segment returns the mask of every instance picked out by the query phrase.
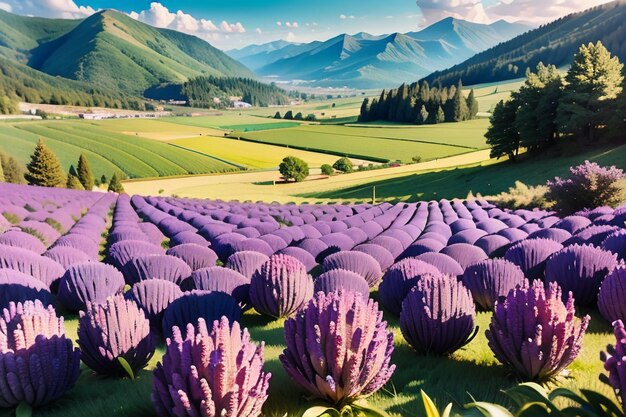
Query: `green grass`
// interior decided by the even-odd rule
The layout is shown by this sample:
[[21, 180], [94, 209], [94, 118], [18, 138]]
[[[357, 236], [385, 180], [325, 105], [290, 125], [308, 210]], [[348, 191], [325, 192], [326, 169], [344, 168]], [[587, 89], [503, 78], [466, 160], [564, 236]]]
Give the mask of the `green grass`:
[[[424, 417], [424, 412], [419, 394], [422, 389], [428, 393], [441, 408], [449, 402], [453, 403], [457, 412], [462, 410], [460, 406], [471, 401], [473, 395], [476, 400], [507, 403], [501, 391], [516, 384], [505, 369], [497, 363], [488, 347], [484, 331], [488, 327], [491, 313], [479, 313], [477, 317], [478, 335], [471, 343], [448, 358], [422, 356], [415, 353], [404, 340], [398, 326], [398, 320], [385, 313], [385, 317], [394, 333], [395, 345], [392, 361], [396, 366], [396, 370], [390, 382], [380, 391], [370, 398], [369, 402], [385, 410], [395, 417]], [[150, 401], [151, 381], [151, 371], [164, 352], [164, 346], [160, 345], [147, 370], [141, 372], [136, 380], [97, 377], [88, 369], [83, 367], [80, 378], [75, 388], [59, 401], [34, 413], [34, 417], [77, 417], [81, 416], [104, 417], [147, 417], [153, 415]], [[269, 398], [264, 408], [264, 417], [296, 416], [300, 409], [307, 404], [305, 397], [290, 380], [283, 370], [278, 358], [284, 348], [283, 321], [271, 321], [255, 314], [245, 314], [242, 325], [248, 327], [255, 342], [265, 341], [265, 370], [272, 373], [270, 384]], [[598, 381], [598, 376], [604, 369], [598, 355], [612, 340], [610, 325], [597, 314], [592, 314], [591, 326], [584, 338], [583, 348], [578, 358], [570, 367], [571, 374], [569, 379], [560, 379], [557, 384], [573, 388], [591, 388], [613, 398], [612, 390]], [[66, 319], [67, 334], [76, 339], [77, 318], [73, 316]]]
[[620, 168], [626, 168], [626, 145], [609, 145], [595, 149], [587, 149], [580, 152], [575, 144], [564, 143], [562, 147], [553, 149], [548, 155], [525, 156], [521, 162], [513, 163], [508, 161], [496, 162], [492, 161], [482, 164], [428, 172], [421, 172], [362, 183], [357, 185], [339, 190], [302, 194], [301, 197], [330, 199], [335, 198], [365, 200], [372, 197], [372, 186], [376, 186], [376, 194], [378, 199], [412, 201], [448, 198], [465, 198], [469, 192], [485, 195], [494, 195], [507, 190], [518, 180], [528, 185], [544, 184], [549, 179], [567, 174], [569, 167], [577, 165], [587, 160], [593, 161], [603, 165], [614, 165]]
[[177, 124], [188, 126], [217, 128], [226, 130], [247, 129], [251, 131], [256, 130], [261, 130], [265, 128], [270, 129], [276, 129], [276, 126], [287, 127], [297, 126], [300, 123], [289, 121], [279, 121], [271, 118], [254, 116], [243, 112], [227, 111], [222, 114], [213, 116], [163, 118], [162, 121], [166, 121]]
[[48, 145], [59, 157], [63, 166], [68, 169], [71, 164], [75, 164], [81, 152], [85, 152], [89, 159], [95, 176], [99, 177], [103, 174], [109, 176], [116, 170], [122, 171], [130, 178], [139, 178], [220, 172], [236, 170], [236, 167], [205, 155], [174, 147], [162, 142], [111, 132], [82, 120], [68, 121], [34, 122], [0, 126], [0, 149], [24, 163], [28, 162], [39, 137], [45, 138]]
[[445, 124], [434, 126], [368, 127], [304, 125], [296, 128], [256, 132], [233, 132], [232, 136], [264, 143], [274, 144], [321, 152], [327, 152], [342, 155], [349, 155], [365, 159], [369, 158], [396, 161], [410, 162], [413, 156], [419, 156], [425, 161], [468, 152], [486, 147], [484, 136], [488, 123], [484, 118], [463, 123]]

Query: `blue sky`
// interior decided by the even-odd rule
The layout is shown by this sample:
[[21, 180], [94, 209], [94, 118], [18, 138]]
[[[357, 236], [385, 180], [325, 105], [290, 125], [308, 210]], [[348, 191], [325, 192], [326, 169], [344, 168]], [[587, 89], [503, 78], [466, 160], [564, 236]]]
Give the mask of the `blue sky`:
[[113, 8], [129, 14], [134, 18], [154, 26], [171, 28], [198, 36], [223, 49], [239, 48], [254, 43], [262, 43], [280, 39], [298, 42], [327, 39], [342, 33], [355, 33], [363, 31], [375, 34], [414, 31], [448, 16], [460, 18], [480, 23], [489, 23], [500, 19], [540, 24], [570, 13], [608, 2], [610, 0], [313, 0], [305, 3], [286, 0], [161, 0], [157, 2], [145, 0], [0, 0], [0, 8], [19, 14], [49, 17], [82, 18], [103, 8]]

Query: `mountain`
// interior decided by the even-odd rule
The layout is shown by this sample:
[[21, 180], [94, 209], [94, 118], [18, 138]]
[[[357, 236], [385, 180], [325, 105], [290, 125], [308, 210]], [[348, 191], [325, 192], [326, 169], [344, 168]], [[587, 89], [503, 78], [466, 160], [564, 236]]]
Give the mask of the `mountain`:
[[567, 16], [519, 36], [476, 55], [466, 61], [445, 70], [435, 72], [426, 78], [430, 83], [439, 82], [445, 85], [457, 83], [460, 77], [465, 85], [470, 85], [514, 79], [523, 76], [528, 68], [533, 69], [541, 62], [562, 67], [568, 66], [581, 44], [600, 41], [614, 54], [618, 56], [622, 61], [626, 61], [626, 24], [626, 1], [620, 0]]
[[255, 61], [253, 66], [248, 59], [255, 60], [258, 55], [239, 55], [242, 62], [246, 63], [259, 75], [285, 81], [297, 81], [319, 86], [336, 87], [371, 88], [397, 86], [399, 82], [410, 82], [462, 61], [481, 51], [507, 40], [529, 29], [528, 26], [500, 21], [490, 25], [478, 24], [451, 18], [447, 18], [418, 32], [413, 32], [405, 34], [397, 33], [376, 36], [365, 33], [353, 35], [342, 34], [324, 42], [317, 42], [297, 46], [298, 50], [292, 51], [288, 45], [270, 52], [263, 52], [266, 58], [271, 53], [273, 58], [280, 56], [281, 52], [285, 56], [262, 65], [260, 61]]
[[41, 43], [35, 48], [31, 50], [28, 65], [47, 74], [94, 83], [103, 87], [141, 94], [146, 88], [163, 83], [184, 81], [191, 78], [203, 75], [224, 75], [252, 77], [252, 73], [241, 64], [199, 38], [171, 30], [155, 28], [135, 20], [124, 14], [109, 9], [97, 13], [83, 20], [70, 31], [55, 39]]
[[290, 58], [311, 50], [322, 43], [318, 41], [305, 44], [293, 43], [281, 40], [259, 45], [253, 45], [237, 50], [226, 51], [228, 55], [237, 60], [253, 71], [282, 59]]

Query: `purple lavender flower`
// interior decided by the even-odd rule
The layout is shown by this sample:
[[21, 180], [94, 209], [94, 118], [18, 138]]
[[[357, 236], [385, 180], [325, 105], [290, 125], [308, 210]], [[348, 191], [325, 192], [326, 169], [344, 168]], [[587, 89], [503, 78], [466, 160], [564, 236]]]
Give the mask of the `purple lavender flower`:
[[395, 369], [395, 365], [389, 365], [394, 346], [392, 333], [387, 331], [387, 323], [382, 320], [382, 313], [374, 301], [352, 292], [339, 291], [326, 294], [319, 292], [295, 317], [285, 321], [285, 338], [287, 346], [280, 358], [283, 367], [293, 381], [310, 394], [336, 405], [339, 408], [377, 391], [389, 380]]
[[620, 265], [611, 271], [602, 282], [598, 295], [598, 310], [605, 319], [611, 323], [618, 320], [626, 321], [626, 304], [624, 301], [626, 298], [626, 266]]
[[67, 309], [72, 312], [77, 312], [80, 310], [84, 310], [88, 303], [103, 303], [109, 297], [122, 293], [125, 284], [123, 275], [117, 269], [110, 265], [97, 262], [89, 262], [72, 266], [66, 271], [60, 281], [57, 295], [60, 303]]
[[462, 282], [471, 292], [474, 300], [478, 307], [486, 311], [492, 311], [497, 301], [507, 296], [510, 290], [524, 284], [525, 280], [523, 271], [516, 265], [504, 259], [488, 259], [469, 266], [465, 271], [462, 278]]
[[614, 334], [616, 341], [615, 345], [607, 345], [607, 352], [601, 352], [601, 359], [604, 363], [604, 368], [608, 373], [608, 377], [601, 373], [600, 380], [612, 387], [623, 408], [626, 404], [626, 330], [622, 321], [618, 320], [613, 322]]

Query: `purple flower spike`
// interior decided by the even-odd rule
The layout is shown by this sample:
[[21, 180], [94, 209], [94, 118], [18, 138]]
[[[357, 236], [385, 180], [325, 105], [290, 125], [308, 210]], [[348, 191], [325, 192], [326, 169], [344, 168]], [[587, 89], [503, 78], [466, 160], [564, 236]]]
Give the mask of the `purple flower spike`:
[[328, 293], [340, 290], [356, 292], [367, 298], [370, 292], [370, 288], [367, 282], [364, 278], [354, 272], [341, 269], [334, 269], [320, 275], [320, 276], [316, 278], [314, 285], [314, 290], [316, 293], [320, 291]]
[[250, 285], [250, 299], [253, 306], [260, 313], [276, 318], [287, 317], [293, 314], [306, 304], [313, 296], [313, 280], [307, 273], [306, 268], [299, 260], [287, 255], [274, 255], [253, 275]]
[[300, 313], [285, 322], [285, 337], [287, 346], [280, 358], [283, 367], [292, 380], [309, 394], [334, 404], [340, 408], [377, 391], [389, 380], [395, 369], [395, 365], [390, 365], [391, 355], [394, 349], [393, 334], [387, 331], [387, 323], [382, 320], [382, 313], [378, 308], [377, 303], [356, 293], [340, 291], [327, 294], [319, 292]]
[[496, 302], [508, 295], [509, 291], [524, 284], [525, 280], [523, 271], [516, 265], [503, 259], [488, 259], [471, 265], [466, 269], [462, 278], [462, 282], [471, 292], [474, 300], [478, 307], [486, 311], [492, 311]]
[[223, 317], [220, 321], [214, 321], [212, 329], [207, 328], [206, 322], [202, 319], [197, 320], [197, 326], [191, 323], [182, 328], [175, 327], [171, 338], [167, 339], [167, 349], [162, 362], [158, 364], [154, 372], [152, 396], [152, 402], [159, 417], [219, 417], [223, 416], [240, 417], [259, 417], [266, 398], [271, 374], [263, 372], [263, 342], [258, 346], [252, 342], [247, 329], [241, 330], [238, 322], [232, 323], [232, 327], [227, 318]]
[[626, 321], [626, 304], [624, 301], [626, 298], [626, 266], [620, 265], [607, 275], [601, 285], [598, 295], [598, 310], [605, 319], [611, 323], [618, 320]]
[[342, 269], [351, 271], [356, 273], [363, 277], [368, 283], [371, 288], [376, 286], [382, 277], [382, 273], [380, 265], [372, 256], [363, 252], [355, 251], [341, 251], [328, 256], [324, 259], [323, 266], [324, 270], [327, 271], [335, 269]]
[[117, 269], [110, 265], [96, 262], [89, 262], [69, 267], [61, 279], [58, 290], [58, 294], [59, 302], [67, 309], [72, 312], [77, 312], [85, 309], [88, 303], [104, 303], [108, 297], [122, 293], [125, 284], [123, 275]]
[[616, 342], [614, 346], [609, 344], [607, 347], [607, 352], [601, 352], [601, 359], [604, 363], [604, 367], [608, 374], [608, 378], [605, 374], [600, 375], [600, 380], [612, 387], [623, 408], [626, 402], [626, 330], [622, 321], [617, 319], [613, 324]]
[[471, 341], [478, 331], [475, 327], [475, 308], [470, 291], [453, 277], [442, 275], [436, 276], [430, 275], [422, 278], [406, 297], [402, 304], [402, 310], [400, 314], [400, 327], [407, 342], [419, 353], [442, 355], [450, 354], [464, 346]]
[[577, 356], [582, 346], [582, 339], [590, 320], [589, 315], [580, 320], [575, 317], [574, 301], [571, 296], [565, 304], [562, 300], [562, 292], [557, 283], [551, 283], [546, 289], [541, 281], [536, 280], [531, 287], [527, 284], [510, 291], [504, 302], [498, 302], [489, 328], [486, 333], [489, 344], [496, 358], [520, 378], [527, 381], [541, 381], [549, 379], [557, 375], [569, 365]]
[[148, 364], [155, 351], [155, 342], [153, 336], [150, 332], [150, 324], [143, 311], [132, 301], [120, 295], [108, 298], [103, 304], [87, 303], [86, 311], [80, 313], [78, 332], [78, 343], [81, 350], [82, 361], [90, 368], [100, 374], [115, 376], [123, 376], [127, 374], [119, 359], [123, 358], [128, 364], [135, 375]]

